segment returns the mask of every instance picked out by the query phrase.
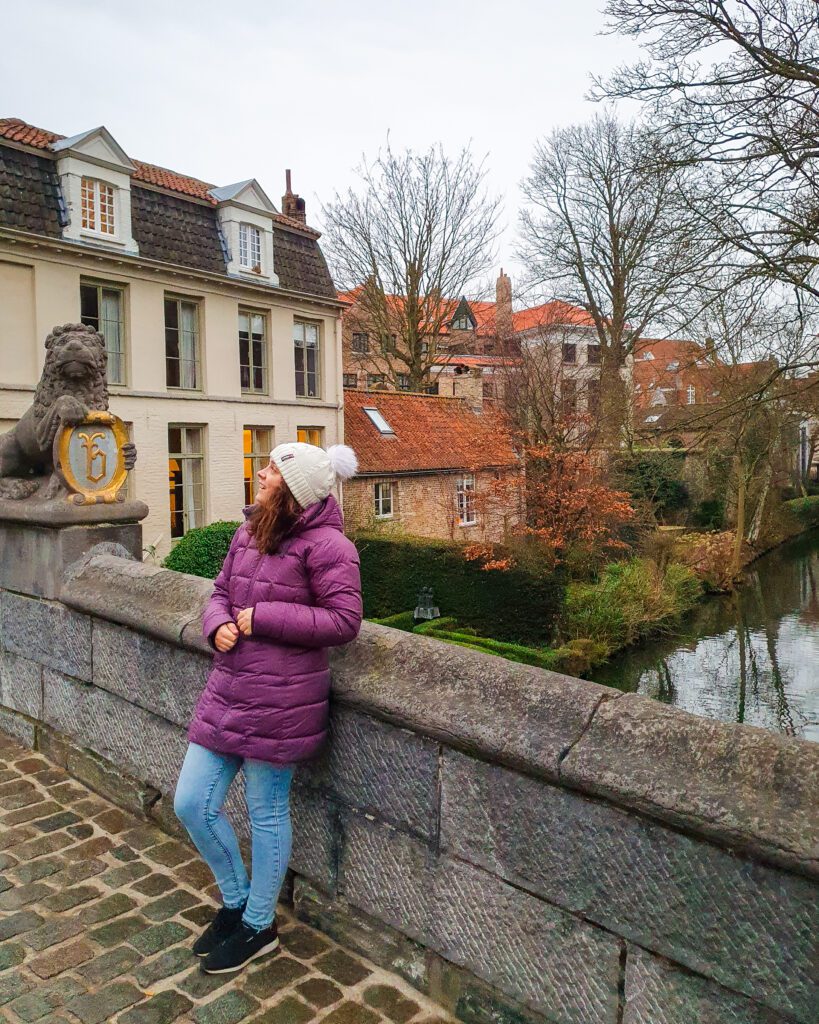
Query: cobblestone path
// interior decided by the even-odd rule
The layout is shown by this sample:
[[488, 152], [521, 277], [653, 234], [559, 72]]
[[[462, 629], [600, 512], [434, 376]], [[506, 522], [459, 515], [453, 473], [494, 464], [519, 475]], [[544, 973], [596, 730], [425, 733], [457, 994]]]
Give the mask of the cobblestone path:
[[452, 1019], [397, 977], [348, 952], [282, 910], [280, 916], [281, 951], [236, 976], [205, 976], [189, 946], [214, 909], [212, 878], [192, 849], [100, 798], [47, 761], [0, 735], [0, 1019], [9, 1024], [301, 1024], [318, 1020], [330, 1024], [441, 1024]]

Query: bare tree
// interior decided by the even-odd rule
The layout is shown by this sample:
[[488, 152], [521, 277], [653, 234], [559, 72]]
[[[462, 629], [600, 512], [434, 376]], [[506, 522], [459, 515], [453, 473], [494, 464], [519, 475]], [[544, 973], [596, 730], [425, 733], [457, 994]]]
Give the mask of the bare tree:
[[363, 163], [358, 170], [360, 182], [322, 210], [327, 229], [324, 244], [338, 283], [345, 289], [356, 290], [358, 309], [369, 329], [377, 335], [377, 366], [387, 368], [387, 375], [396, 387], [400, 373], [412, 389], [420, 389], [428, 382], [435, 359], [435, 342], [455, 310], [449, 298], [458, 298], [491, 265], [501, 200], [488, 194], [485, 187], [486, 170], [474, 163], [468, 148], [450, 159], [438, 145], [423, 153], [394, 153], [389, 146], [371, 163]]
[[678, 323], [690, 300], [692, 279], [701, 273], [712, 249], [711, 237], [681, 197], [688, 184], [685, 170], [674, 166], [654, 135], [635, 124], [623, 124], [611, 116], [598, 116], [588, 123], [559, 130], [537, 145], [530, 175], [522, 186], [530, 205], [522, 215], [521, 255], [535, 280], [557, 297], [584, 308], [591, 315], [600, 349], [601, 377], [601, 437], [608, 448], [620, 446], [627, 406], [624, 375], [627, 359], [650, 324]]
[[732, 245], [737, 269], [744, 275], [781, 281], [819, 298], [819, 21], [815, 0], [608, 0], [605, 10], [611, 31], [638, 39], [647, 55], [635, 65], [622, 67], [606, 80], [594, 82], [593, 98], [633, 98], [646, 103], [649, 123], [669, 140], [669, 156], [679, 165], [699, 165], [710, 202], [698, 204], [698, 213]]

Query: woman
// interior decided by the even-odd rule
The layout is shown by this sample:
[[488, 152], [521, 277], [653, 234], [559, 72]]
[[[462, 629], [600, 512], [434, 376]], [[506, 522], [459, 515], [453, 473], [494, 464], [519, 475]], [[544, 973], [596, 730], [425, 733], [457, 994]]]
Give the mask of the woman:
[[[175, 810], [216, 879], [224, 905], [193, 947], [206, 973], [231, 973], [279, 945], [274, 913], [289, 859], [291, 843], [289, 792], [295, 764], [315, 755], [327, 739], [329, 676], [327, 647], [352, 641], [359, 631], [362, 614], [358, 555], [354, 546], [344, 535], [342, 513], [330, 490], [337, 479], [349, 479], [357, 468], [354, 452], [343, 445], [324, 450], [308, 444], [290, 443], [277, 446], [259, 474], [255, 504], [245, 509], [245, 522], [236, 532], [203, 618], [203, 632], [216, 651], [213, 667], [188, 732], [189, 745], [175, 795]], [[244, 774], [246, 802], [251, 826], [252, 882], [248, 879], [235, 834], [222, 808], [229, 786], [241, 767]]]

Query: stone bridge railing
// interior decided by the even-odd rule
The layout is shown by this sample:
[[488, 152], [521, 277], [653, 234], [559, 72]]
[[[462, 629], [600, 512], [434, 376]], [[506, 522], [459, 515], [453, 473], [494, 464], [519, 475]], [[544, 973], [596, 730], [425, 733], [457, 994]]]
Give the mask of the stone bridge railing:
[[[322, 761], [301, 771], [294, 799], [293, 901], [299, 915], [404, 976], [462, 1017], [477, 1024], [546, 1021], [562, 1024], [756, 1024], [814, 1021], [818, 996], [811, 977], [816, 961], [818, 746], [747, 727], [704, 720], [640, 697], [366, 623], [357, 642], [334, 654], [333, 742]], [[0, 727], [58, 759], [92, 786], [174, 828], [172, 796], [186, 741], [184, 730], [209, 668], [210, 654], [198, 631], [211, 583], [112, 555], [92, 553], [71, 569], [56, 600], [0, 590]]]

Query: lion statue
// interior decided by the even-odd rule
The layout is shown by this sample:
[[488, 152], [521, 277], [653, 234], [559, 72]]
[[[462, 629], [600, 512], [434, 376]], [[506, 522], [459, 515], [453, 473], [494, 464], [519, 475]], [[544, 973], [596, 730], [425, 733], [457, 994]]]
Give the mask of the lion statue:
[[[92, 327], [82, 324], [66, 324], [52, 329], [45, 341], [46, 355], [41, 377], [35, 391], [33, 403], [10, 431], [0, 437], [0, 497], [19, 499], [28, 497], [40, 488], [43, 478], [49, 478], [40, 498], [50, 499], [58, 496], [64, 489], [54, 469], [52, 452], [55, 436], [60, 428], [82, 422], [90, 411], [108, 411], [108, 394], [106, 380], [107, 358], [103, 336]], [[132, 469], [136, 458], [136, 448], [129, 444], [123, 446], [126, 468]]]

